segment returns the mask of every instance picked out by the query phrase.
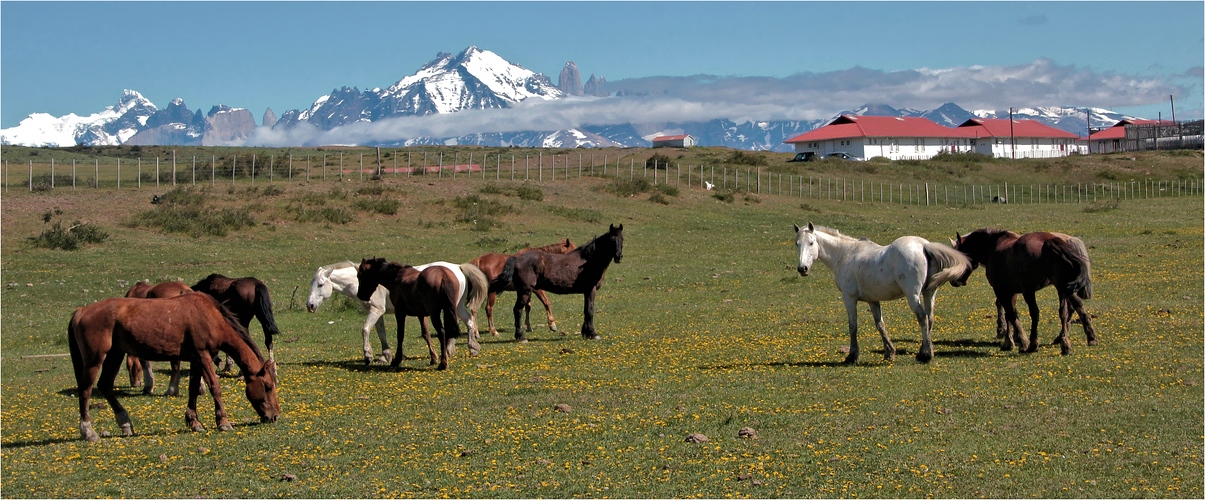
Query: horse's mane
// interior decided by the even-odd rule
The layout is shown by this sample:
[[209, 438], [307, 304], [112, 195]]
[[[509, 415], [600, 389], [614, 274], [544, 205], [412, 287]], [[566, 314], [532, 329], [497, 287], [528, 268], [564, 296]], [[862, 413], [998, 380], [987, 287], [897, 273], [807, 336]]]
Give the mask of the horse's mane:
[[813, 225], [816, 232], [820, 232], [837, 238], [846, 240], [869, 241], [865, 238], [855, 238], [851, 236], [843, 234], [838, 230], [830, 227], [824, 226], [819, 226]]
[[561, 249], [567, 245], [572, 246], [572, 243], [567, 239], [562, 240], [562, 241], [555, 243], [538, 247], [531, 247], [522, 249], [518, 253], [530, 251], [540, 251], [548, 253], [561, 253]]
[[357, 264], [350, 261], [344, 261], [324, 266], [321, 266], [321, 269], [334, 270], [342, 269], [346, 268], [357, 267]]
[[241, 325], [237, 317], [231, 310], [211, 296], [201, 292], [199, 295], [209, 300], [221, 313], [224, 319], [229, 325], [251, 349], [260, 361], [264, 361], [263, 356], [258, 347], [252, 339], [247, 329]]
[[217, 273], [212, 273], [198, 282], [191, 287], [195, 290], [211, 290], [213, 282], [219, 279], [225, 279], [225, 276]]
[[598, 248], [598, 242], [604, 238], [610, 235], [610, 233], [604, 233], [604, 234], [597, 236], [588, 243], [575, 249], [583, 259], [589, 259]]

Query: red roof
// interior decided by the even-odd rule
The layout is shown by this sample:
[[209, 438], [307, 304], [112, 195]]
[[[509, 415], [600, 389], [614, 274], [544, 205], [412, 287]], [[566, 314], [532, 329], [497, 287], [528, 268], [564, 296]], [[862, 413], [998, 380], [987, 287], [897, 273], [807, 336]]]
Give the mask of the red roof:
[[672, 136], [662, 136], [654, 138], [651, 142], [661, 142], [683, 140], [690, 136], [688, 135], [676, 135]]
[[1125, 138], [1125, 125], [1155, 125], [1159, 124], [1170, 125], [1174, 123], [1169, 120], [1161, 120], [1138, 119], [1130, 120], [1126, 119], [1120, 121], [1113, 126], [1097, 132], [1090, 135], [1089, 140], [1102, 140], [1121, 139]]
[[866, 116], [842, 115], [827, 125], [789, 139], [784, 143], [792, 143], [863, 137], [931, 137], [952, 138], [972, 137], [966, 131], [940, 125], [926, 118], [914, 117]]
[[1013, 120], [1010, 127], [1010, 119], [971, 118], [958, 127], [969, 131], [973, 131], [974, 137], [1030, 137], [1080, 139], [1078, 135], [1049, 126], [1033, 120]]

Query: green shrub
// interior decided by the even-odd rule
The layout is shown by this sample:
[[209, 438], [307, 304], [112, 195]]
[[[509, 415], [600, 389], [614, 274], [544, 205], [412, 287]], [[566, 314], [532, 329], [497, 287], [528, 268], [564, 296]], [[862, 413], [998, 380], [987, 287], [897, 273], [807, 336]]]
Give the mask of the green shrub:
[[965, 162], [974, 163], [991, 162], [995, 158], [991, 155], [973, 152], [960, 152], [954, 153], [943, 150], [929, 159], [929, 161], [940, 162]]
[[356, 209], [367, 212], [373, 212], [385, 215], [392, 215], [396, 214], [401, 203], [397, 200], [386, 198], [364, 198], [356, 200], [353, 205]]
[[342, 207], [321, 207], [313, 208], [302, 205], [297, 205], [290, 207], [294, 215], [294, 219], [298, 222], [318, 222], [334, 224], [346, 224], [354, 220], [354, 217], [349, 209]]
[[659, 192], [655, 192], [650, 196], [649, 201], [660, 204], [664, 205], [668, 205], [670, 204], [669, 200], [663, 193]]
[[230, 232], [255, 226], [254, 219], [245, 208], [225, 208], [216, 210], [200, 205], [191, 205], [161, 204], [157, 208], [136, 214], [128, 224], [133, 227], [153, 227], [169, 233], [184, 233], [193, 237], [210, 236], [225, 236]]
[[628, 197], [648, 191], [652, 189], [652, 183], [643, 178], [637, 178], [633, 179], [617, 179], [611, 183], [601, 189], [621, 197]]
[[718, 200], [728, 203], [733, 203], [735, 199], [734, 194], [730, 191], [723, 192], [717, 192], [712, 195], [712, 197]]
[[671, 160], [667, 155], [656, 153], [646, 160], [645, 165], [646, 168], [663, 169], [667, 169]]
[[[103, 242], [110, 236], [99, 227], [76, 220], [69, 227], [64, 228], [61, 221], [54, 221], [51, 226], [43, 230], [38, 236], [28, 238], [34, 247], [66, 250], [68, 251], [75, 250], [86, 244], [98, 244]], [[54, 217], [62, 214], [61, 210], [56, 207], [53, 211], [46, 212], [42, 217], [44, 223], [49, 223]]]
[[602, 214], [598, 210], [579, 208], [572, 208], [560, 206], [551, 206], [546, 208], [551, 213], [569, 220], [593, 223], [599, 223], [602, 219]]
[[655, 190], [662, 194], [662, 195], [676, 197], [680, 195], [680, 191], [678, 187], [665, 184], [655, 185]]
[[523, 184], [516, 188], [516, 193], [519, 198], [523, 200], [534, 201], [543, 201], [544, 197], [542, 190], [539, 187], [528, 184]]
[[727, 157], [726, 162], [732, 164], [755, 166], [765, 166], [768, 164], [764, 155], [753, 152], [740, 150], [735, 150]]

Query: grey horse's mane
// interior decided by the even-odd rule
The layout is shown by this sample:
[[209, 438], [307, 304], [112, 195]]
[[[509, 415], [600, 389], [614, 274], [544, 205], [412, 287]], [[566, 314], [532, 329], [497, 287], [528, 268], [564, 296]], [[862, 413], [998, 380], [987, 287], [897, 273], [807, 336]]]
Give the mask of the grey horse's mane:
[[[821, 226], [813, 225], [816, 232], [821, 232], [826, 234], [832, 236], [843, 239], [850, 240], [859, 240], [859, 239], [842, 233], [837, 229], [825, 226]], [[861, 240], [866, 240], [865, 238], [861, 238]]]
[[325, 266], [321, 266], [322, 269], [334, 270], [353, 267], [358, 265], [350, 261], [344, 261], [336, 263]]

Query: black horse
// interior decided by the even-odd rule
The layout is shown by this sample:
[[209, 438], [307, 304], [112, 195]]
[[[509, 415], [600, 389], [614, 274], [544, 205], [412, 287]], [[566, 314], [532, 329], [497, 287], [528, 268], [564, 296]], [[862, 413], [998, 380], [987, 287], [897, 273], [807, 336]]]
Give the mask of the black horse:
[[622, 259], [623, 237], [623, 224], [617, 227], [610, 224], [609, 231], [586, 244], [562, 255], [536, 251], [523, 252], [508, 258], [502, 272], [491, 283], [491, 289], [506, 283], [511, 283], [518, 296], [514, 309], [516, 341], [526, 342], [521, 323], [523, 312], [529, 306], [532, 293], [538, 289], [557, 294], [584, 294], [584, 319], [581, 329], [581, 335], [587, 339], [600, 339], [594, 327], [594, 303], [597, 290], [602, 286], [606, 270], [611, 262], [619, 263]]

